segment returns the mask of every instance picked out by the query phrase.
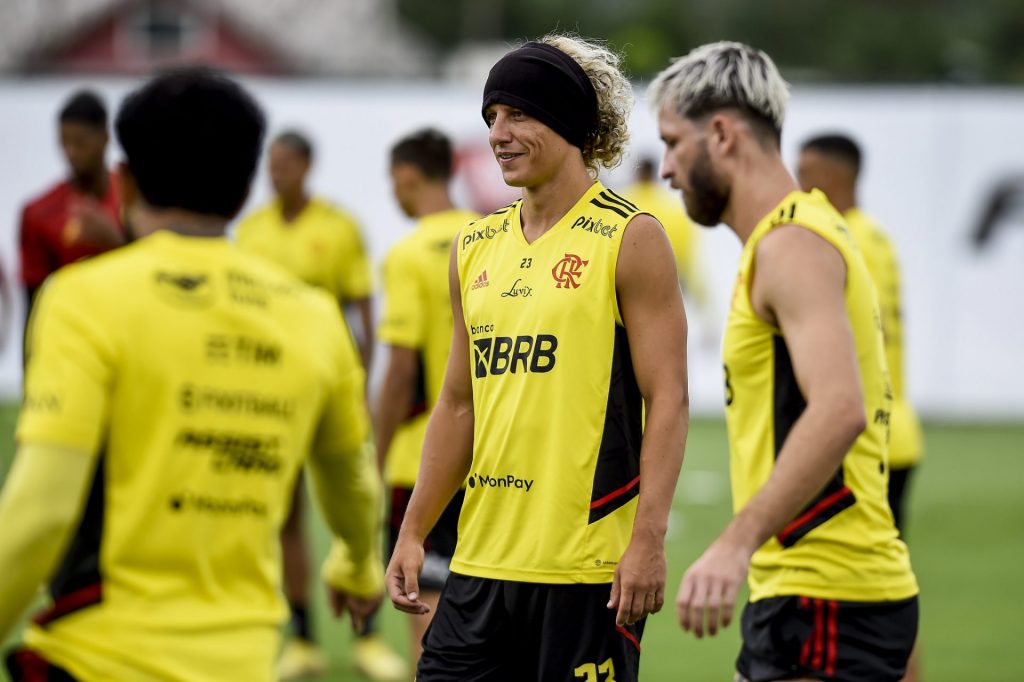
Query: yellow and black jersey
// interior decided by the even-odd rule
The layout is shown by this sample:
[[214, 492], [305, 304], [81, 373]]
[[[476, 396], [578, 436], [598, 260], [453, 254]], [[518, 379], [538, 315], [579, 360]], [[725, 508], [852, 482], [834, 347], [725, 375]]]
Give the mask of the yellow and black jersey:
[[826, 486], [787, 526], [754, 553], [749, 576], [752, 601], [778, 596], [797, 595], [822, 599], [868, 602], [901, 600], [916, 595], [917, 587], [905, 545], [898, 538], [887, 500], [888, 465], [887, 438], [892, 398], [887, 377], [876, 293], [863, 259], [841, 217], [820, 192], [793, 192], [758, 224], [743, 249], [724, 340], [727, 418], [734, 509], [740, 511], [767, 481], [791, 429], [806, 407], [782, 330], [762, 320], [751, 307], [750, 286], [758, 244], [777, 225], [797, 225], [820, 235], [842, 255], [847, 267], [846, 306], [855, 343], [868, 425], [846, 456], [838, 472]]
[[899, 265], [894, 246], [889, 238], [872, 219], [859, 209], [853, 208], [844, 213], [843, 217], [863, 256], [877, 291], [881, 315], [886, 358], [889, 370], [893, 395], [893, 404], [890, 423], [890, 460], [892, 468], [907, 468], [917, 463], [923, 455], [923, 438], [919, 420], [905, 393], [904, 384], [902, 305]]
[[274, 201], [246, 216], [238, 225], [235, 236], [238, 245], [245, 250], [273, 261], [306, 283], [326, 290], [338, 300], [344, 302], [368, 298], [372, 293], [372, 283], [368, 256], [356, 220], [346, 212], [322, 199], [312, 198], [292, 222], [284, 222], [280, 201]]
[[469, 338], [474, 414], [473, 456], [452, 570], [465, 575], [496, 579], [546, 583], [609, 583], [631, 535], [639, 486], [639, 465], [643, 407], [616, 298], [615, 274], [622, 237], [638, 208], [596, 182], [550, 230], [529, 244], [521, 231], [521, 200], [466, 227], [458, 238], [457, 259], [466, 328]]
[[280, 593], [280, 544], [278, 538], [297, 473], [316, 436], [358, 453], [369, 436], [363, 397], [363, 372], [335, 300], [221, 239], [186, 237], [160, 232], [112, 253], [63, 269], [50, 279], [36, 307], [30, 329], [26, 389], [17, 434], [18, 442], [67, 446], [99, 459], [84, 515], [50, 587], [52, 602], [26, 633], [25, 644], [84, 681], [142, 679], [205, 681], [232, 679], [270, 681], [285, 604]]
[[440, 393], [449, 353], [452, 331], [452, 319], [448, 275], [451, 246], [462, 228], [480, 215], [468, 211], [452, 209], [425, 216], [418, 221], [414, 231], [393, 247], [386, 258], [383, 269], [384, 310], [378, 330], [379, 339], [384, 343], [416, 351], [419, 359], [417, 393], [410, 413], [396, 431], [386, 457], [385, 478], [389, 485], [412, 488], [417, 478], [421, 451], [429, 417]]

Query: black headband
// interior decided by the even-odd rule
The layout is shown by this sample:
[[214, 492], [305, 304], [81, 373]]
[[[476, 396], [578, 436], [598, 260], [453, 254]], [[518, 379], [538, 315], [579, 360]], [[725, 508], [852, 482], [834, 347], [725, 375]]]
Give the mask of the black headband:
[[515, 107], [545, 124], [573, 145], [582, 149], [586, 140], [596, 129], [598, 111], [597, 96], [592, 83], [580, 65], [571, 56], [546, 43], [530, 42], [508, 53], [492, 67], [485, 85], [482, 112], [486, 121], [486, 109], [493, 104], [503, 104]]

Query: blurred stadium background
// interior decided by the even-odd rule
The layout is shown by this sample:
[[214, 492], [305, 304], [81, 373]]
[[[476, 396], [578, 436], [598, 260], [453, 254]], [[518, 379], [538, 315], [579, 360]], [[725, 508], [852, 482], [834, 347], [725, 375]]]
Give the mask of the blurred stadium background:
[[[613, 188], [628, 183], [638, 158], [660, 153], [656, 132], [642, 95], [645, 82], [670, 59], [707, 40], [739, 39], [769, 51], [794, 87], [783, 142], [785, 159], [792, 164], [801, 139], [826, 129], [856, 136], [867, 153], [860, 202], [892, 235], [903, 265], [909, 394], [926, 421], [927, 455], [911, 493], [910, 546], [923, 591], [922, 651], [926, 680], [1024, 680], [1018, 643], [1024, 552], [1024, 279], [1019, 275], [1024, 253], [1024, 4], [1016, 0], [885, 2], [706, 0], [685, 3], [657, 0], [263, 0], [5, 0], [0, 6], [0, 125], [5, 143], [0, 173], [0, 262], [14, 305], [4, 305], [0, 363], [0, 479], [9, 467], [20, 380], [22, 298], [17, 290], [19, 206], [65, 172], [56, 137], [56, 110], [71, 91], [87, 85], [104, 95], [112, 111], [139, 78], [164, 64], [199, 61], [218, 65], [242, 76], [268, 111], [272, 132], [291, 126], [307, 132], [318, 148], [311, 186], [357, 215], [376, 263], [409, 226], [389, 195], [386, 151], [397, 136], [427, 124], [438, 127], [457, 141], [459, 162], [455, 196], [464, 205], [488, 211], [510, 197], [491, 158], [478, 108], [487, 68], [514, 42], [559, 28], [606, 39], [624, 54], [638, 89], [631, 150], [623, 166], [605, 179]], [[702, 312], [690, 303], [692, 399], [695, 421], [676, 501], [670, 543], [670, 587], [730, 516], [718, 343], [739, 248], [732, 235], [722, 230], [703, 232], [699, 255], [710, 296]], [[735, 627], [718, 640], [697, 642], [681, 634], [668, 611], [650, 620], [645, 640], [644, 681], [729, 679], [738, 640]], [[328, 621], [321, 601], [317, 614], [334, 660], [330, 679], [348, 680], [347, 631]], [[386, 607], [384, 631], [396, 647], [405, 649], [405, 624]], [[263, 202], [270, 190], [262, 169], [249, 206]], [[325, 534], [319, 525], [314, 532], [322, 550]]]

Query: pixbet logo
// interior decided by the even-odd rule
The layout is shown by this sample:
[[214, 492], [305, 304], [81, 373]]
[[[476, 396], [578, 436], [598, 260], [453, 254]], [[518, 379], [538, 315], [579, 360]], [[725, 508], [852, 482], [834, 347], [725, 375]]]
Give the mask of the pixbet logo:
[[606, 224], [599, 218], [596, 220], [581, 215], [572, 225], [572, 229], [579, 229], [599, 235], [610, 238], [619, 230], [618, 225], [610, 225]]
[[570, 288], [574, 289], [579, 288], [580, 284], [579, 280], [582, 275], [583, 267], [589, 264], [589, 260], [584, 260], [578, 255], [566, 253], [564, 257], [556, 263], [551, 272], [553, 277], [556, 282], [556, 288]]
[[487, 240], [492, 239], [500, 233], [507, 233], [509, 228], [509, 221], [507, 217], [499, 228], [495, 228], [489, 224], [480, 229], [470, 229], [463, 235], [462, 242], [462, 250], [466, 249], [471, 244], [481, 240]]
[[514, 338], [503, 336], [474, 339], [474, 355], [475, 377], [481, 378], [519, 372], [544, 373], [550, 372], [556, 364], [555, 352], [558, 346], [558, 340], [554, 335], [540, 334], [536, 336], [522, 335]]
[[495, 476], [477, 473], [469, 476], [467, 483], [471, 489], [479, 488], [505, 488], [521, 490], [528, 492], [531, 490], [534, 484], [534, 479], [529, 479], [519, 478], [512, 474], [501, 476]]

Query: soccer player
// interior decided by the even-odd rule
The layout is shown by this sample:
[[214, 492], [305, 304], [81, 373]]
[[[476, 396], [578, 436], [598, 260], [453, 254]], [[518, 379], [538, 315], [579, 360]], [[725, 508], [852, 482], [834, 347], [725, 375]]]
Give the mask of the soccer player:
[[368, 443], [362, 367], [335, 301], [224, 240], [224, 228], [244, 203], [257, 162], [264, 129], [264, 115], [246, 92], [222, 75], [195, 67], [159, 75], [126, 98], [115, 126], [126, 160], [122, 178], [126, 220], [135, 244], [58, 272], [40, 294], [29, 332], [30, 351], [24, 402], [17, 431], [18, 453], [0, 498], [0, 572], [0, 642], [7, 636], [43, 579], [50, 578], [51, 605], [35, 617], [20, 648], [7, 659], [14, 680], [252, 680], [271, 681], [285, 606], [281, 598], [279, 532], [296, 477], [307, 456], [325, 518], [340, 542], [325, 569], [337, 613], [348, 608], [356, 625], [379, 603], [383, 582], [379, 549], [379, 482]]
[[[898, 530], [905, 539], [905, 509], [909, 482], [923, 454], [923, 439], [919, 420], [905, 393], [903, 363], [902, 306], [899, 266], [894, 246], [886, 233], [865, 213], [857, 206], [856, 187], [862, 163], [862, 155], [859, 145], [849, 137], [840, 133], [814, 136], [803, 143], [798, 162], [798, 178], [803, 190], [820, 189], [842, 216], [864, 258], [878, 295], [882, 324], [883, 337], [893, 399], [890, 416], [888, 501]], [[905, 682], [915, 680], [920, 676], [916, 650], [909, 663]]]
[[[412, 133], [396, 142], [390, 151], [390, 171], [395, 198], [405, 214], [417, 221], [414, 231], [392, 248], [383, 267], [384, 310], [377, 335], [388, 348], [388, 361], [374, 411], [375, 440], [391, 495], [390, 540], [393, 548], [416, 480], [428, 418], [440, 394], [452, 336], [452, 318], [448, 282], [449, 255], [460, 229], [480, 216], [454, 207], [447, 188], [453, 171], [453, 151], [449, 139], [437, 130], [427, 129]], [[450, 561], [455, 549], [458, 519], [463, 495], [461, 490], [451, 501], [426, 539], [426, 559], [419, 581], [421, 600], [434, 610], [448, 574]], [[412, 614], [410, 648], [413, 667], [418, 660], [423, 636], [432, 614]]]
[[464, 228], [453, 249], [449, 275], [454, 323], [451, 352], [442, 391], [430, 419], [417, 481], [387, 574], [391, 600], [401, 611], [426, 614], [418, 578], [424, 566], [424, 541], [459, 488], [467, 484], [451, 572], [424, 640], [417, 680], [637, 680], [644, 618], [662, 607], [666, 565], [663, 538], [682, 458], [688, 421], [684, 312], [670, 244], [660, 223], [596, 180], [597, 170], [618, 164], [628, 138], [626, 124], [632, 102], [631, 87], [618, 68], [619, 57], [603, 47], [574, 37], [553, 35], [512, 50], [494, 65], [485, 84], [482, 108], [491, 146], [507, 185], [522, 188], [523, 198]]
[[[348, 213], [322, 199], [311, 196], [305, 185], [314, 157], [313, 146], [306, 136], [294, 131], [286, 131], [276, 137], [268, 149], [268, 169], [276, 199], [244, 217], [238, 225], [235, 238], [242, 249], [270, 259], [305, 282], [326, 290], [342, 308], [356, 310], [361, 328], [358, 341], [363, 365], [368, 371], [374, 342], [370, 297], [372, 293], [369, 260], [356, 222]], [[282, 679], [288, 680], [324, 672], [327, 667], [327, 657], [315, 643], [309, 606], [309, 552], [304, 532], [304, 488], [301, 478], [282, 534], [285, 589], [291, 611], [291, 628], [294, 636], [288, 639], [282, 653], [280, 671]], [[369, 627], [356, 642], [355, 663], [374, 679], [387, 680], [394, 678], [394, 672], [404, 670], [404, 664], [376, 634], [371, 620]]]
[[656, 163], [654, 159], [647, 157], [641, 159], [637, 165], [634, 177], [634, 183], [623, 191], [623, 195], [638, 206], [651, 212], [665, 228], [672, 246], [676, 261], [678, 278], [689, 298], [697, 301], [698, 305], [703, 306], [706, 301], [706, 294], [701, 277], [697, 255], [699, 236], [697, 229], [684, 211], [676, 197], [660, 182], [656, 175]]
[[28, 311], [32, 308], [37, 292], [46, 278], [62, 266], [108, 250], [123, 243], [124, 239], [120, 221], [119, 192], [116, 176], [107, 169], [105, 159], [106, 149], [109, 139], [107, 128], [108, 118], [106, 109], [100, 97], [89, 90], [73, 93], [58, 115], [60, 144], [69, 168], [69, 177], [30, 202], [23, 208], [20, 225], [21, 277], [25, 289]]
[[721, 42], [702, 46], [674, 62], [653, 81], [649, 92], [665, 148], [661, 173], [681, 192], [690, 217], [704, 226], [726, 223], [744, 244], [724, 338], [725, 395], [735, 519], [684, 574], [676, 602], [682, 627], [700, 637], [730, 623], [740, 585], [749, 574], [750, 599], [742, 618], [743, 645], [737, 662], [738, 678], [755, 682], [785, 679], [898, 680], [902, 675], [918, 629], [918, 590], [905, 545], [899, 539], [886, 498], [888, 472], [887, 434], [891, 402], [876, 298], [867, 269], [841, 217], [820, 192], [802, 193], [782, 162], [779, 147], [788, 89], [769, 56], [741, 43]]
[[904, 533], [905, 503], [909, 481], [923, 453], [923, 441], [919, 420], [905, 393], [904, 384], [901, 286], [898, 260], [891, 240], [875, 221], [857, 206], [856, 187], [861, 165], [862, 153], [856, 142], [845, 135], [829, 134], [814, 137], [804, 142], [798, 161], [798, 180], [806, 192], [816, 188], [822, 191], [832, 204], [841, 214], [863, 256], [879, 297], [883, 337], [893, 399], [890, 421], [890, 470], [888, 496], [897, 529]]

